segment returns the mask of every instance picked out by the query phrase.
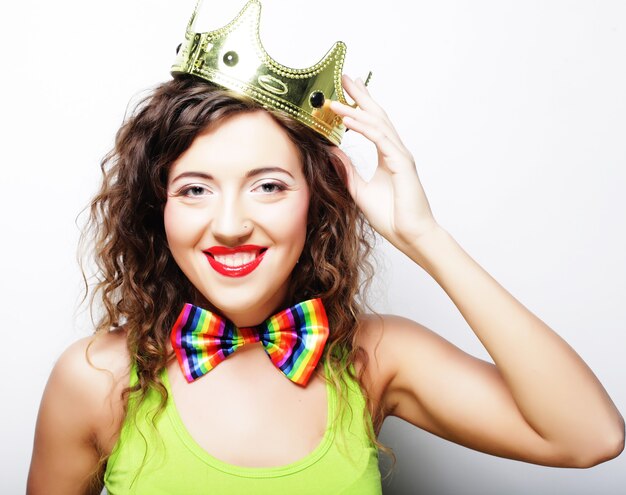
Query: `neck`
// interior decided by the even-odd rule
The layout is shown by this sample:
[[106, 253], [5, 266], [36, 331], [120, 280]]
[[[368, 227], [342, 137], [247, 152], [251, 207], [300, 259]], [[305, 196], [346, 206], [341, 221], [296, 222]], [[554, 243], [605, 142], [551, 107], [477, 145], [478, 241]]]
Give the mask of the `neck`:
[[216, 306], [206, 299], [201, 296], [194, 304], [218, 314], [226, 318], [235, 324], [238, 328], [253, 327], [259, 325], [282, 309], [286, 307], [287, 301], [286, 294], [281, 293], [275, 295], [267, 301], [259, 303], [253, 307], [249, 306], [243, 309], [235, 307], [229, 308], [228, 307], [222, 308]]

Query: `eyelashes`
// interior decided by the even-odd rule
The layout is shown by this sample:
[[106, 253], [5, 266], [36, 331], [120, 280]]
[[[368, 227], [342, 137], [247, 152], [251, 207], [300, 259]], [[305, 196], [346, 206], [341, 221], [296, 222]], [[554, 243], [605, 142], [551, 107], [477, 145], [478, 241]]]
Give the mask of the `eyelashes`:
[[274, 193], [284, 192], [287, 188], [285, 185], [278, 182], [264, 182], [255, 188], [254, 190], [261, 189], [263, 193], [269, 194]]
[[[212, 194], [211, 190], [206, 186], [201, 184], [191, 184], [183, 187], [177, 191], [174, 195], [178, 197], [193, 198], [200, 198]], [[281, 193], [287, 190], [287, 186], [280, 182], [274, 181], [266, 181], [256, 186], [250, 191], [266, 195], [272, 195]]]
[[182, 188], [176, 193], [176, 196], [179, 196], [193, 198], [200, 197], [210, 193], [206, 187], [199, 185], [190, 185]]

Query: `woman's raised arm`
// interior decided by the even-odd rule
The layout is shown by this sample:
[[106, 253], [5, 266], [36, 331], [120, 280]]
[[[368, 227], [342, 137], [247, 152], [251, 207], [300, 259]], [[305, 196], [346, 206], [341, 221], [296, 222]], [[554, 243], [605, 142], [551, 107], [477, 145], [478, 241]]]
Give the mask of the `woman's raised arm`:
[[388, 364], [391, 378], [384, 395], [386, 410], [412, 423], [458, 443], [494, 454], [549, 465], [587, 467], [617, 456], [624, 447], [624, 422], [605, 390], [585, 363], [567, 343], [502, 287], [464, 251], [454, 238], [435, 221], [417, 174], [412, 156], [404, 146], [384, 111], [374, 101], [363, 83], [344, 78], [344, 87], [360, 107], [356, 109], [333, 102], [333, 110], [343, 116], [345, 125], [369, 138], [378, 148], [379, 165], [371, 181], [365, 182], [358, 175], [345, 155], [338, 150], [348, 174], [348, 186], [356, 202], [377, 231], [431, 275], [449, 296], [491, 356], [496, 366], [471, 357], [420, 325], [401, 318], [387, 317], [376, 334], [382, 338], [377, 357]]

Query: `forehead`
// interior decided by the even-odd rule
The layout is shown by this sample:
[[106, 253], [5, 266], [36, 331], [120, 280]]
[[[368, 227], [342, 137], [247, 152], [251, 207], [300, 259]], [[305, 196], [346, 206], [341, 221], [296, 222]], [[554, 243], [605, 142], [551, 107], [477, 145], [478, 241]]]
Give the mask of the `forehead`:
[[210, 170], [213, 175], [222, 172], [238, 173], [262, 166], [280, 166], [295, 174], [302, 174], [301, 158], [297, 147], [289, 138], [285, 130], [263, 109], [252, 112], [238, 113], [227, 118], [196, 137], [189, 148], [176, 160], [170, 170], [170, 174], [196, 169]]

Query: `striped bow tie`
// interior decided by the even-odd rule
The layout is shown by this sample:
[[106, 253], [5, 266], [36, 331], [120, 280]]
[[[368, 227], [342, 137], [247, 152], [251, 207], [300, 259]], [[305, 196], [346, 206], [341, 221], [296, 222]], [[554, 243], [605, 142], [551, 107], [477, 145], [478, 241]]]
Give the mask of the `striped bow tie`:
[[190, 304], [185, 305], [172, 329], [171, 342], [183, 373], [188, 382], [192, 382], [210, 371], [240, 347], [248, 343], [261, 342], [267, 354], [276, 367], [295, 383], [305, 387], [321, 356], [329, 333], [327, 316], [320, 298], [305, 301], [284, 310], [269, 318], [259, 326], [238, 328], [230, 321], [209, 311]]

